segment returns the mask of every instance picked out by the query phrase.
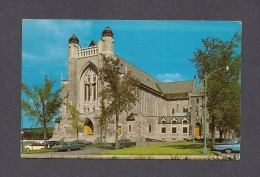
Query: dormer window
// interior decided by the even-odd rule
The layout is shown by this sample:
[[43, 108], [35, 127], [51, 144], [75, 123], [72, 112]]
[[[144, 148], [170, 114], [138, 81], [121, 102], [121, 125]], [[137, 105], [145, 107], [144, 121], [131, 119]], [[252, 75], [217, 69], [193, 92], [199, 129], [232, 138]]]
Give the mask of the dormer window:
[[189, 122], [187, 120], [183, 120], [183, 124], [187, 124]]
[[173, 119], [172, 124], [177, 124], [177, 122], [178, 121], [174, 120]]

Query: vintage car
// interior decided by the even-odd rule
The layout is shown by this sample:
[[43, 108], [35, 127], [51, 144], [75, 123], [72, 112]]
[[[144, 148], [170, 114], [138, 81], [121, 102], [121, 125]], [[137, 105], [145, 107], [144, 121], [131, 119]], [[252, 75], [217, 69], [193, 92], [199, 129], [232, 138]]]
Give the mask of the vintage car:
[[214, 150], [228, 153], [235, 152], [240, 152], [240, 145], [241, 139], [239, 138], [235, 138], [229, 141], [227, 141], [220, 143], [215, 143], [213, 149]]
[[52, 148], [53, 146], [60, 145], [61, 142], [57, 140], [49, 140], [45, 143], [47, 144], [47, 148]]
[[27, 151], [36, 150], [43, 150], [44, 148], [44, 144], [43, 143], [35, 142], [30, 145], [27, 145], [23, 148]]
[[[133, 142], [129, 139], [121, 139], [119, 140], [118, 141], [118, 148], [121, 148], [134, 147], [136, 146], [136, 142]], [[111, 148], [114, 149], [115, 147], [115, 143], [111, 143]]]
[[53, 150], [58, 151], [66, 151], [66, 150], [68, 151], [80, 149], [84, 149], [85, 145], [83, 144], [79, 144], [76, 142], [63, 142], [59, 145], [53, 146]]

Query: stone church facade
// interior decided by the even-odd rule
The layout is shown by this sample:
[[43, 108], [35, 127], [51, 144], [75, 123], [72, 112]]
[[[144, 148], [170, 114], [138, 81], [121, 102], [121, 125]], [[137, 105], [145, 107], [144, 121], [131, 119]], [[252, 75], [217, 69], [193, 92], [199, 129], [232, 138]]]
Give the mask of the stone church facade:
[[[115, 121], [108, 124], [102, 134], [99, 127], [97, 117], [100, 113], [100, 102], [99, 93], [101, 85], [98, 79], [98, 73], [99, 69], [102, 65], [102, 55], [109, 56], [119, 57], [121, 66], [121, 75], [128, 71], [132, 71], [132, 74], [141, 81], [140, 94], [140, 100], [131, 111], [122, 113], [119, 118], [119, 125], [118, 129], [119, 139], [126, 138], [139, 142], [149, 140], [176, 141], [181, 141], [193, 138], [199, 138], [204, 135], [202, 130], [203, 124], [203, 90], [201, 86], [196, 87], [196, 77], [192, 80], [177, 82], [171, 82], [163, 83], [159, 81], [114, 53], [114, 40], [112, 30], [107, 26], [103, 32], [99, 42], [92, 41], [86, 48], [79, 45], [79, 40], [75, 34], [70, 37], [68, 45], [68, 79], [61, 81], [63, 89], [61, 95], [65, 103], [69, 102], [78, 109], [80, 113], [80, 117], [84, 122], [84, 131], [79, 133], [79, 139], [84, 139], [88, 141], [97, 142], [104, 140], [107, 142], [113, 142], [115, 139]], [[71, 129], [70, 121], [67, 119], [70, 115], [65, 105], [61, 106], [61, 118], [55, 121], [52, 139], [58, 139], [71, 140], [76, 139], [76, 134], [71, 133]]]

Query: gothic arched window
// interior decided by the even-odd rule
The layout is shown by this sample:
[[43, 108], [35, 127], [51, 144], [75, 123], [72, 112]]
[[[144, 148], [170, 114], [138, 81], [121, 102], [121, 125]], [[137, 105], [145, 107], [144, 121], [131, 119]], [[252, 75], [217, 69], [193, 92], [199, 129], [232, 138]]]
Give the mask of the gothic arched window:
[[83, 97], [85, 102], [88, 101], [96, 101], [97, 99], [97, 74], [92, 67], [91, 65], [90, 67], [86, 69], [82, 79], [83, 79]]

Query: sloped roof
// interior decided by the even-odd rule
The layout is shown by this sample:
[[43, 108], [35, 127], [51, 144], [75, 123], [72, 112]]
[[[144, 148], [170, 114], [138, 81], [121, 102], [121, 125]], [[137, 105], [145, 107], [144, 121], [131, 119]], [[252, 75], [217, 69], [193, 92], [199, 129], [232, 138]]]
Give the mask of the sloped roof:
[[113, 38], [113, 33], [110, 28], [111, 27], [107, 26], [106, 27], [102, 33], [102, 37], [108, 36]]
[[76, 35], [75, 34], [71, 34], [73, 35], [69, 38], [72, 39], [78, 39]]
[[88, 47], [96, 46], [97, 45], [95, 41], [92, 40], [89, 45]]
[[189, 80], [189, 81], [172, 82], [162, 83], [157, 83], [158, 88], [160, 89], [162, 93], [166, 94], [172, 93], [170, 94], [175, 93], [188, 93], [193, 91], [194, 82], [193, 80]]
[[125, 73], [126, 70], [132, 72], [132, 75], [140, 80], [141, 84], [143, 84], [156, 91], [161, 92], [156, 85], [157, 83], [161, 83], [160, 81], [154, 78], [140, 69], [130, 63], [119, 56], [117, 55], [115, 56], [119, 57], [121, 65], [121, 69], [120, 71], [121, 73]]
[[69, 38], [69, 43], [74, 43], [79, 44], [79, 41], [76, 35], [75, 34], [71, 34], [73, 35]]

